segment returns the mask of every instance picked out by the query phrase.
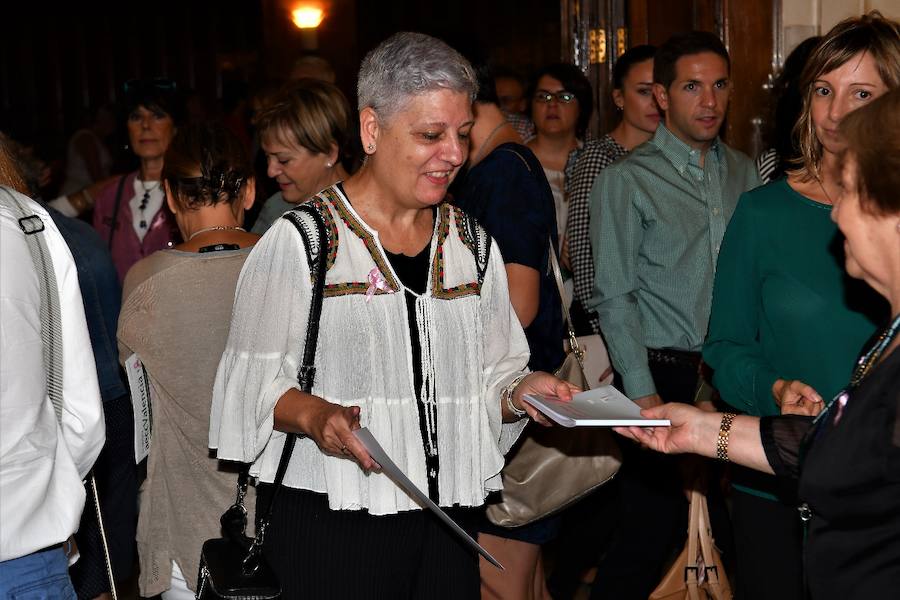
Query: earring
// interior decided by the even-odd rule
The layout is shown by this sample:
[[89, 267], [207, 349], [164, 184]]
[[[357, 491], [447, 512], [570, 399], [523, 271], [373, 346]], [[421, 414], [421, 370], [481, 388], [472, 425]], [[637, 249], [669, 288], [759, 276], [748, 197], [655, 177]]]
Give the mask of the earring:
[[326, 168], [331, 168], [333, 167], [333, 163], [329, 161], [325, 163]]
[[374, 152], [375, 148], [375, 144], [373, 143], [369, 143], [367, 146], [367, 150], [370, 152]]

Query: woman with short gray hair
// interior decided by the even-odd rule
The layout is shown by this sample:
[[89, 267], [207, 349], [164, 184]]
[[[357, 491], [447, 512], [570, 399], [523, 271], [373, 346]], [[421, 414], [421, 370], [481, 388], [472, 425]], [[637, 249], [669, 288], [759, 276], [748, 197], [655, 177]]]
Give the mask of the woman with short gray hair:
[[265, 541], [264, 554], [280, 578], [285, 597], [474, 599], [480, 596], [477, 555], [436, 518], [393, 485], [352, 432], [365, 426], [408, 477], [473, 534], [485, 495], [500, 488], [504, 456], [530, 418], [547, 423], [522, 397], [531, 392], [571, 398], [572, 388], [548, 373], [528, 373], [528, 345], [510, 303], [502, 256], [482, 228], [444, 200], [449, 185], [468, 156], [475, 79], [472, 67], [455, 51], [436, 38], [400, 32], [365, 57], [359, 78], [361, 144], [368, 158], [360, 170], [344, 182], [330, 186], [304, 204], [316, 209], [327, 225], [327, 270], [312, 394], [301, 393], [296, 377], [311, 301], [311, 267], [300, 235], [290, 222], [278, 220], [248, 257], [239, 282], [229, 339], [218, 370], [209, 440], [220, 458], [254, 463], [250, 473], [259, 476], [258, 506], [267, 507], [286, 432], [303, 434], [293, 451]]
[[441, 41], [428, 35], [411, 32], [401, 32], [391, 37], [368, 54], [362, 62], [358, 78], [357, 91], [359, 111], [371, 107], [382, 119], [389, 120], [411, 97], [430, 91], [445, 89], [465, 94], [473, 101], [477, 93], [477, 77], [470, 63], [460, 54]]

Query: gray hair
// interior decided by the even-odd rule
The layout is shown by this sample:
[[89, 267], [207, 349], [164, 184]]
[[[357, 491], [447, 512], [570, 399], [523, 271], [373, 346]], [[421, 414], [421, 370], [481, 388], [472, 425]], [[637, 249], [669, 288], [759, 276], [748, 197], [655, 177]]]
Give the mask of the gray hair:
[[393, 35], [367, 54], [361, 65], [358, 78], [357, 90], [359, 111], [369, 106], [383, 119], [388, 120], [409, 101], [410, 97], [439, 89], [446, 89], [467, 94], [472, 101], [476, 97], [478, 87], [476, 75], [471, 65], [461, 54], [439, 39], [424, 34], [412, 32], [400, 32]]

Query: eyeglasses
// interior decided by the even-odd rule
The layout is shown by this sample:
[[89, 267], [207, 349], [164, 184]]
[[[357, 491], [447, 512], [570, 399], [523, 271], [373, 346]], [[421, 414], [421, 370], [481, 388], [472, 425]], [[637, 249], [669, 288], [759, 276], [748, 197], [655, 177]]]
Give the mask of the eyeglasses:
[[176, 89], [176, 82], [170, 79], [158, 77], [150, 79], [133, 79], [125, 82], [123, 87], [126, 94], [141, 93], [146, 93], [155, 90], [165, 92], [174, 92]]
[[551, 103], [554, 99], [563, 104], [568, 104], [576, 100], [575, 94], [567, 91], [561, 91], [554, 93], [542, 90], [535, 93], [534, 100], [541, 103], [547, 104]]

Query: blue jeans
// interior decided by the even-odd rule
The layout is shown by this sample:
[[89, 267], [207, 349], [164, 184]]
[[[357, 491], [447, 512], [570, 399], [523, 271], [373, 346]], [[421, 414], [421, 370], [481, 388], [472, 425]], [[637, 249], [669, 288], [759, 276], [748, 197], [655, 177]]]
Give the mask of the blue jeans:
[[50, 550], [41, 551], [18, 558], [0, 562], [0, 600], [77, 600], [68, 573], [68, 560], [61, 546]]

